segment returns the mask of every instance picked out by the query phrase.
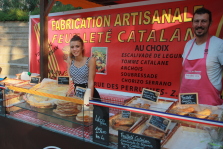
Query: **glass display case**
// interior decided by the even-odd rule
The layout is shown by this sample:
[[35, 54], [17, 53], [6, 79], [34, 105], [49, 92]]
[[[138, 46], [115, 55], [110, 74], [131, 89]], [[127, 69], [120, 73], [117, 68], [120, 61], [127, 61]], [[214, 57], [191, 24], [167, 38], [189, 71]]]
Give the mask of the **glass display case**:
[[[150, 101], [143, 100], [139, 97], [135, 96], [124, 100], [122, 103], [115, 100], [111, 103], [111, 99], [108, 99], [104, 96], [100, 101], [92, 99], [88, 105], [81, 104], [81, 100], [76, 100], [75, 96], [65, 97], [58, 93], [50, 92], [43, 90], [35, 92], [24, 88], [8, 86], [8, 88], [4, 93], [4, 98], [3, 100], [6, 113], [2, 113], [5, 117], [18, 121], [32, 125], [64, 135], [74, 138], [80, 139], [81, 141], [88, 142], [107, 148], [152, 148], [156, 149], [161, 148], [166, 149], [191, 148], [202, 149], [206, 148], [210, 149], [214, 148], [219, 149], [223, 147], [223, 129], [222, 106], [192, 105], [180, 105], [176, 102], [162, 99], [155, 103]], [[35, 97], [36, 103], [43, 98], [48, 98], [38, 104], [35, 104], [33, 97]], [[185, 109], [193, 107], [194, 111], [189, 111], [187, 114]], [[199, 113], [199, 112], [209, 109], [208, 113]], [[57, 97], [61, 99], [58, 99], [51, 97]], [[78, 101], [78, 103], [72, 102], [74, 101]]]

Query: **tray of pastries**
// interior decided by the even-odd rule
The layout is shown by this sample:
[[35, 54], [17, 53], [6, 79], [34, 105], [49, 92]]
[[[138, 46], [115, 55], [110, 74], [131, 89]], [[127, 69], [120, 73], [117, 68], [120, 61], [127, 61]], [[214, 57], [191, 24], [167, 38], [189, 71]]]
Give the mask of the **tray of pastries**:
[[[36, 85], [29, 89], [30, 90], [32, 90], [37, 91], [41, 93], [46, 93], [61, 96], [66, 96], [69, 89], [69, 85], [58, 85], [56, 81], [51, 79], [44, 79], [41, 83]], [[26, 94], [24, 97], [24, 98], [28, 104], [29, 103], [32, 106], [39, 108], [52, 108], [58, 100], [59, 99], [56, 99], [52, 98], [39, 95], [30, 94]], [[76, 113], [81, 111], [75, 111]], [[60, 113], [59, 110], [58, 113]], [[69, 110], [68, 112], [70, 112]]]
[[186, 116], [199, 118], [202, 119], [206, 119], [211, 120], [220, 121], [221, 116], [223, 111], [222, 107], [218, 106], [205, 105], [201, 104], [195, 105], [185, 105], [177, 104], [172, 107], [172, 108], [168, 110], [169, 113], [173, 113], [174, 114]]
[[170, 101], [166, 100], [158, 99], [158, 102], [154, 102], [147, 100], [141, 98], [137, 96], [133, 97], [132, 99], [125, 103], [125, 106], [127, 106], [139, 108], [152, 110], [157, 111], [166, 112], [174, 103], [174, 101]]
[[139, 116], [131, 115], [130, 118], [122, 118], [122, 114], [117, 114], [109, 118], [109, 133], [110, 141], [112, 142], [116, 142], [117, 144], [118, 140], [118, 130], [128, 131], [131, 132], [131, 130], [138, 126], [144, 119], [145, 121], [145, 117], [143, 116]]
[[26, 80], [21, 80], [17, 79], [7, 78], [7, 79], [0, 81], [2, 83], [6, 85], [7, 86], [14, 86], [25, 82], [29, 82]]
[[[61, 116], [72, 116], [76, 115], [81, 112], [81, 105], [76, 103], [62, 100], [58, 100], [55, 102], [57, 106], [56, 105], [56, 109], [53, 109], [53, 112]], [[79, 114], [80, 116], [81, 118], [81, 114]]]
[[171, 135], [171, 133], [175, 131], [176, 128], [177, 130], [178, 123], [174, 122], [171, 122], [167, 130], [166, 131], [162, 131], [156, 128], [149, 124], [148, 123], [149, 120], [147, 120], [145, 121], [138, 126], [138, 127], [133, 129], [132, 132], [133, 133], [139, 134], [142, 135], [151, 137], [156, 138], [161, 140], [161, 145], [165, 139], [170, 135]]

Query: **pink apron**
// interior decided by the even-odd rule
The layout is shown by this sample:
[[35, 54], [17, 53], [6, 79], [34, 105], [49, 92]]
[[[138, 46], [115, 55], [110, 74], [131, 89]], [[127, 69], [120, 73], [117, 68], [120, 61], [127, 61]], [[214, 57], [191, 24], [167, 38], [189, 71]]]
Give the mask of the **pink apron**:
[[208, 52], [209, 43], [210, 41], [210, 37], [206, 43], [204, 54], [204, 58], [193, 60], [188, 60], [187, 58], [190, 53], [195, 42], [195, 39], [185, 59], [183, 64], [182, 79], [180, 90], [180, 93], [193, 93], [197, 92], [198, 94], [198, 98], [199, 104], [216, 105], [221, 105], [223, 102], [223, 101], [220, 97], [220, 91], [219, 91], [213, 86], [208, 77], [206, 69], [206, 60]]

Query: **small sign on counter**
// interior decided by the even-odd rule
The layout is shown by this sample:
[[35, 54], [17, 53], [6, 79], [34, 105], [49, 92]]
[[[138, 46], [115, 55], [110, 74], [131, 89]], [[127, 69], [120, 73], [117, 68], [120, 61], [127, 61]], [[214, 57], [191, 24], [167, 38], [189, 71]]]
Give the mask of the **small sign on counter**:
[[171, 120], [163, 117], [155, 116], [151, 116], [149, 119], [147, 124], [151, 125], [156, 128], [164, 132], [166, 132], [169, 127], [169, 126], [171, 122]]
[[33, 84], [38, 84], [40, 81], [40, 77], [30, 77], [30, 83]]
[[158, 139], [146, 136], [133, 133], [127, 132], [126, 131], [118, 130], [118, 149], [150, 149], [161, 149], [161, 141]]
[[141, 98], [147, 100], [149, 100], [153, 102], [158, 102], [158, 100], [160, 93], [155, 91], [150, 90], [145, 88], [144, 87], [141, 94]]
[[198, 93], [180, 93], [179, 96], [179, 100], [180, 104], [184, 105], [189, 104], [189, 105], [192, 104], [198, 104]]
[[70, 81], [70, 77], [68, 76], [58, 76], [57, 78], [58, 86], [59, 84], [62, 85], [69, 85]]
[[84, 99], [85, 91], [86, 93], [86, 88], [84, 88], [77, 86], [75, 90], [75, 96], [79, 98]]
[[93, 141], [101, 144], [108, 145], [109, 143], [109, 108], [107, 107], [103, 107], [94, 105], [93, 114]]
[[122, 113], [122, 118], [130, 118], [131, 116], [131, 111], [127, 111], [123, 110]]

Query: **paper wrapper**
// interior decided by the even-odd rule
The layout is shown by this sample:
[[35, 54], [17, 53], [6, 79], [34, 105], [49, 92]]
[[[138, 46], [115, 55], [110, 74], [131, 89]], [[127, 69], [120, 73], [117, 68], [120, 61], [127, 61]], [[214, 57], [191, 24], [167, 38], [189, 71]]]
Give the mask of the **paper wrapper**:
[[186, 125], [181, 125], [176, 129], [175, 133], [172, 134], [172, 136], [168, 137], [163, 144], [162, 147], [169, 149], [206, 149], [207, 147], [207, 143], [209, 142], [210, 138], [210, 136], [207, 131], [197, 128], [190, 127]]

